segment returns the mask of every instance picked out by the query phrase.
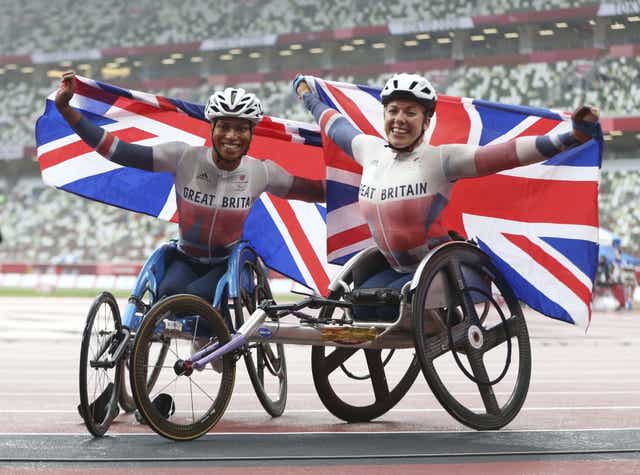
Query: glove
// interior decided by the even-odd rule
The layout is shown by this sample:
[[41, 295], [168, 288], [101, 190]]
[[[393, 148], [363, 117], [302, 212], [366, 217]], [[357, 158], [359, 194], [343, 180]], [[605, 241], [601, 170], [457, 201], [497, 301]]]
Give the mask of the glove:
[[572, 115], [573, 132], [574, 138], [582, 144], [592, 138], [597, 138], [602, 139], [602, 133], [599, 121], [599, 111], [595, 108], [587, 106], [583, 106], [576, 109]]
[[292, 86], [294, 92], [297, 96], [297, 91], [299, 86], [305, 79], [304, 75], [298, 73], [293, 81]]

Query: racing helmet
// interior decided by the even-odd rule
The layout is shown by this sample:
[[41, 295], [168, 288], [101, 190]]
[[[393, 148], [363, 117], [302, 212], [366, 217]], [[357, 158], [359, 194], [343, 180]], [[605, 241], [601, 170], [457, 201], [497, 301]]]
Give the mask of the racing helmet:
[[381, 98], [382, 104], [386, 106], [391, 101], [397, 99], [402, 99], [416, 101], [425, 107], [428, 118], [434, 113], [437, 100], [435, 89], [427, 79], [421, 76], [414, 74], [400, 73], [393, 76], [387, 81], [381, 92]]
[[204, 109], [204, 114], [207, 120], [212, 121], [216, 119], [226, 117], [246, 119], [256, 124], [263, 118], [263, 109], [261, 103], [255, 94], [246, 91], [242, 88], [235, 88], [229, 87], [221, 91], [216, 91], [210, 97]]

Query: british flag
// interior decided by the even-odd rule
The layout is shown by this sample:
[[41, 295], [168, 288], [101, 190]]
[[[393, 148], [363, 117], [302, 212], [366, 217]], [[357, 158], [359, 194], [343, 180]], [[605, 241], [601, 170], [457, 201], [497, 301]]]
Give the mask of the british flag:
[[[450, 201], [438, 219], [438, 224], [477, 242], [503, 272], [519, 298], [528, 305], [548, 316], [586, 327], [590, 321], [592, 293], [598, 254], [598, 189], [602, 151], [602, 140], [592, 140], [576, 148], [566, 151], [545, 162], [495, 174], [487, 177], [461, 180], [455, 184]], [[570, 130], [569, 114], [545, 109], [507, 105], [451, 96], [439, 96], [436, 112], [424, 137], [432, 145], [455, 143], [482, 145], [504, 142], [521, 136], [546, 134]], [[358, 189], [362, 168], [323, 134], [323, 143], [327, 165], [327, 249], [329, 261], [341, 264], [360, 250], [374, 244], [368, 226], [358, 209]], [[383, 115], [378, 88], [313, 79], [320, 100], [344, 115], [363, 133], [384, 137]]]
[[[107, 160], [83, 142], [68, 125], [56, 109], [53, 92], [47, 97], [45, 111], [36, 124], [37, 152], [43, 180], [47, 184], [89, 199], [174, 222], [178, 221], [173, 176], [167, 173], [153, 173], [116, 164]], [[77, 90], [70, 104], [90, 120], [125, 141], [149, 146], [172, 141], [180, 141], [193, 145], [210, 145], [210, 126], [204, 117], [202, 105], [126, 89], [82, 77], [77, 77]], [[260, 253], [268, 266], [319, 292], [325, 292], [329, 280], [326, 269], [325, 207], [303, 202], [288, 202], [263, 194], [252, 210], [245, 224], [244, 236]], [[324, 178], [320, 135], [316, 126], [265, 116], [256, 129], [249, 153], [253, 157], [274, 160], [294, 175], [315, 179]]]

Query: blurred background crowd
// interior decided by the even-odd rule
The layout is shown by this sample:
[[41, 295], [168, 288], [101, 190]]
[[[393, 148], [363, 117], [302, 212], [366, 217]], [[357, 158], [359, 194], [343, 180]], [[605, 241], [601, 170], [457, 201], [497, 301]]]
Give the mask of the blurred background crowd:
[[291, 93], [290, 82], [298, 70], [332, 79], [379, 85], [394, 71], [418, 72], [431, 78], [439, 93], [570, 111], [581, 103], [594, 104], [601, 109], [606, 140], [600, 196], [601, 225], [618, 235], [620, 250], [640, 257], [640, 3], [577, 0], [389, 1], [369, 0], [253, 0], [217, 1], [183, 0], [179, 6], [168, 0], [115, 0], [111, 2], [59, 0], [19, 2], [0, 0], [4, 15], [0, 16], [0, 172], [0, 229], [5, 240], [0, 247], [0, 262], [87, 262], [142, 261], [157, 244], [176, 233], [174, 225], [88, 201], [43, 185], [38, 173], [34, 129], [47, 95], [57, 87], [62, 70], [73, 69], [81, 75], [130, 88], [204, 104], [211, 91], [226, 85], [242, 86], [258, 94], [268, 114], [309, 122], [311, 118]]

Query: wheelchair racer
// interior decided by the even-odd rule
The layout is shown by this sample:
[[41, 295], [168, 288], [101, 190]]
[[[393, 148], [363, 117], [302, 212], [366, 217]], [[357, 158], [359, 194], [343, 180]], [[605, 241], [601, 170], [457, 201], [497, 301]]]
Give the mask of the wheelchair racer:
[[[390, 288], [399, 289], [410, 280], [418, 264], [431, 248], [449, 239], [447, 230], [438, 225], [437, 218], [447, 204], [454, 182], [458, 179], [488, 175], [501, 171], [546, 160], [560, 152], [583, 143], [600, 133], [598, 109], [585, 106], [578, 108], [573, 114], [573, 130], [565, 133], [523, 137], [504, 143], [479, 146], [456, 144], [433, 146], [424, 141], [424, 135], [434, 114], [437, 101], [436, 91], [427, 79], [418, 75], [404, 73], [395, 75], [388, 80], [381, 92], [381, 100], [384, 107], [384, 128], [387, 140], [363, 133], [354, 127], [348, 119], [319, 100], [312, 78], [298, 75], [293, 83], [293, 88], [324, 132], [347, 154], [363, 167], [359, 195], [359, 206], [367, 222], [374, 240], [390, 267], [357, 284], [361, 288]], [[395, 318], [397, 307], [386, 306], [376, 308], [376, 317], [383, 319]]]
[[227, 259], [233, 245], [240, 240], [244, 222], [255, 200], [265, 191], [284, 198], [316, 202], [324, 202], [324, 182], [292, 176], [277, 164], [269, 160], [260, 160], [247, 155], [255, 127], [263, 116], [263, 109], [257, 97], [241, 88], [227, 88], [211, 95], [204, 110], [205, 116], [211, 123], [212, 148], [196, 147], [180, 142], [149, 146], [127, 143], [91, 122], [69, 104], [77, 88], [74, 72], [64, 73], [55, 101], [58, 110], [76, 133], [90, 146], [109, 160], [122, 165], [154, 172], [168, 172], [174, 175], [177, 206], [179, 214], [179, 243], [174, 257], [167, 267], [164, 277], [158, 285], [158, 297], [181, 293], [198, 295], [211, 303], [218, 279], [227, 271]]

